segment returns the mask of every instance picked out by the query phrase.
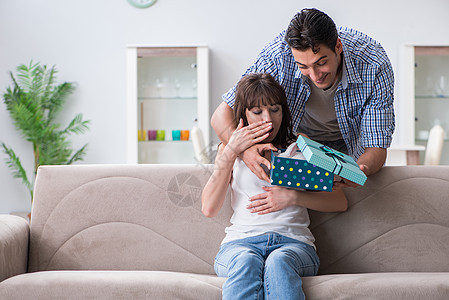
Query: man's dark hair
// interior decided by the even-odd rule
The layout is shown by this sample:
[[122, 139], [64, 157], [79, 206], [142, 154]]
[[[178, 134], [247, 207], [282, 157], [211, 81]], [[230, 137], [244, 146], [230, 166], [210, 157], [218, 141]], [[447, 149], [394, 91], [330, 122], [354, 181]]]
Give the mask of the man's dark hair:
[[326, 14], [314, 8], [305, 8], [296, 14], [291, 21], [287, 29], [285, 39], [288, 44], [291, 48], [303, 51], [310, 49], [315, 53], [319, 52], [319, 44], [323, 44], [325, 45], [335, 52], [335, 47], [337, 42], [338, 34], [334, 21]]

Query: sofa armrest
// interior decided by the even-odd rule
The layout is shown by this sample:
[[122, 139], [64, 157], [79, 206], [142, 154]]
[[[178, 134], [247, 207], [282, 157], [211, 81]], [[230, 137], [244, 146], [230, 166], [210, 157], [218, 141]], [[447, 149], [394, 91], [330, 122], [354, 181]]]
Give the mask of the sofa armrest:
[[29, 234], [29, 223], [24, 219], [18, 216], [10, 215], [0, 215], [0, 282], [8, 278], [19, 274], [26, 273], [27, 269]]

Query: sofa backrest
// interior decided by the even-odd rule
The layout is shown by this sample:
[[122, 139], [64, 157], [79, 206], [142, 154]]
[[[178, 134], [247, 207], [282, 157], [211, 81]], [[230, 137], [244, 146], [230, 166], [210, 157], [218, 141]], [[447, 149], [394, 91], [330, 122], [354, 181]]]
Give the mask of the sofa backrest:
[[[210, 176], [211, 165], [80, 165], [76, 166], [44, 166], [39, 169], [35, 189], [35, 196], [32, 210], [29, 271], [50, 270], [158, 270], [213, 274], [213, 262], [232, 212], [228, 201], [218, 216], [211, 219], [204, 217], [201, 212], [201, 191]], [[349, 200], [349, 210], [343, 213], [321, 213], [310, 211], [312, 228], [321, 262], [320, 273], [342, 273], [408, 271], [449, 271], [449, 171], [449, 166], [408, 166], [404, 167], [384, 167], [381, 172], [369, 177], [364, 187], [344, 190]]]
[[312, 222], [310, 227], [316, 238], [317, 251], [321, 259], [320, 274], [378, 272], [400, 272], [404, 271], [429, 272], [449, 272], [449, 166], [394, 166], [385, 168], [370, 177], [362, 188], [345, 188], [349, 203], [348, 211], [340, 214], [327, 214], [310, 212]]
[[71, 166], [43, 166], [39, 168], [36, 181], [30, 228], [30, 250], [29, 271], [50, 270], [159, 270], [214, 274], [213, 267], [214, 258], [224, 235], [224, 228], [229, 225], [230, 208], [225, 208], [222, 215], [212, 219], [204, 217], [201, 211], [201, 191], [210, 176], [211, 166], [194, 165], [73, 165]]

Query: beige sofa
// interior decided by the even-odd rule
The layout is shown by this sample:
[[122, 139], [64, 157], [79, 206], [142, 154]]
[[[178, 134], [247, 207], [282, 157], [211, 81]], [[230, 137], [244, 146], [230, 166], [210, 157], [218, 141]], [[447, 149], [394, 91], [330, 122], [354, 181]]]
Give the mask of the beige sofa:
[[[0, 299], [221, 299], [221, 285], [226, 279], [214, 276], [213, 261], [231, 214], [229, 205], [224, 208], [218, 217], [209, 219], [201, 214], [200, 193], [210, 174], [211, 166], [189, 165], [92, 165], [88, 166], [55, 166], [41, 167], [38, 173], [30, 225], [18, 216], [0, 215]], [[304, 278], [304, 289], [308, 299], [449, 299], [449, 166], [433, 167], [386, 167], [368, 180], [364, 187], [344, 190], [349, 200], [348, 212], [341, 213], [311, 213], [312, 227], [321, 261], [319, 276]]]

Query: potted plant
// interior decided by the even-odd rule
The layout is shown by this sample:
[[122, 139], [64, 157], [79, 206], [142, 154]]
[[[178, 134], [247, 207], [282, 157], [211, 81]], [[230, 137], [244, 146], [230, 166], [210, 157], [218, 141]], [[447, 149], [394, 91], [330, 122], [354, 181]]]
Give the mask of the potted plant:
[[57, 118], [70, 94], [74, 91], [74, 83], [67, 82], [56, 84], [56, 70], [55, 66], [48, 68], [37, 63], [30, 62], [29, 66], [23, 65], [18, 66], [16, 77], [11, 71], [12, 86], [7, 87], [6, 91], [3, 95], [3, 100], [16, 128], [26, 140], [32, 144], [34, 159], [34, 172], [30, 178], [23, 167], [19, 158], [13, 150], [3, 142], [1, 142], [2, 149], [7, 156], [5, 160], [7, 165], [12, 171], [14, 177], [19, 178], [29, 191], [32, 202], [35, 176], [40, 165], [71, 164], [76, 161], [82, 160], [86, 152], [87, 144], [78, 150], [74, 151], [68, 138], [72, 134], [80, 134], [88, 130], [89, 121], [83, 121], [82, 114], [76, 115], [70, 123], [64, 128], [59, 124]]

